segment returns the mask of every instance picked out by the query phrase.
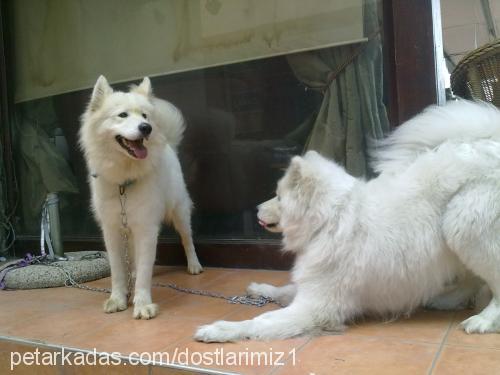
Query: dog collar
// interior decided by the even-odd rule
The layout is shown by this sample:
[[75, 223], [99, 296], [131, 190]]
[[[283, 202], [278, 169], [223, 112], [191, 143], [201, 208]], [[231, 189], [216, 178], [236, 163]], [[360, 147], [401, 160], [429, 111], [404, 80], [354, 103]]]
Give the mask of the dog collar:
[[123, 182], [123, 183], [119, 185], [119, 193], [122, 197], [125, 193], [126, 188], [130, 186], [135, 183], [136, 180], [132, 180], [128, 179]]
[[134, 184], [137, 181], [134, 179], [128, 179], [123, 182], [123, 183], [119, 185], [120, 189], [124, 189]]
[[[127, 179], [122, 183], [118, 185], [120, 191], [123, 191], [128, 187], [132, 185], [136, 182], [136, 179]], [[97, 178], [100, 176], [96, 173], [91, 173], [91, 177], [93, 178]]]

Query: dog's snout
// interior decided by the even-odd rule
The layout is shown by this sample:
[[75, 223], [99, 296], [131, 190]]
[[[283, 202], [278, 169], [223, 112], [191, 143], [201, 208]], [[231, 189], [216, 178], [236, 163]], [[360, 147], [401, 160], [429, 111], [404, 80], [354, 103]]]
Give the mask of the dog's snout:
[[146, 123], [141, 123], [138, 127], [142, 135], [146, 136], [150, 135], [152, 131], [152, 127], [150, 124]]

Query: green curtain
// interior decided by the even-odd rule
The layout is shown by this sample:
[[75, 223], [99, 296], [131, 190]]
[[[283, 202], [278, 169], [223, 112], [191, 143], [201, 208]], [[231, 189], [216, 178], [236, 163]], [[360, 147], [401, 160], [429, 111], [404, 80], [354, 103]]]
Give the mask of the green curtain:
[[48, 192], [67, 193], [77, 193], [78, 189], [74, 175], [68, 163], [54, 143], [54, 131], [58, 126], [57, 116], [54, 111], [51, 98], [21, 104], [15, 123], [15, 138], [17, 142], [17, 156], [16, 160], [19, 186], [20, 207], [18, 213], [21, 217], [24, 228], [23, 232], [38, 232], [40, 224], [40, 212]]
[[390, 129], [383, 100], [383, 61], [381, 39], [378, 31], [380, 26], [377, 9], [377, 1], [368, 0], [364, 2], [364, 34], [371, 38], [361, 46], [361, 53], [350, 63], [331, 82], [331, 74], [338, 72], [343, 65], [356, 51], [357, 46], [343, 46], [307, 52], [288, 56], [288, 61], [298, 79], [312, 89], [321, 89], [325, 95], [311, 128], [304, 150], [315, 150], [345, 166], [347, 171], [356, 176], [370, 176], [372, 172], [367, 161], [367, 145], [370, 139], [379, 139]]
[[[6, 178], [5, 173], [4, 162], [3, 159], [0, 163], [0, 256], [4, 256], [7, 255], [8, 247], [7, 239], [11, 233], [11, 226], [9, 218], [7, 217], [6, 206], [7, 199], [6, 188]], [[3, 155], [3, 144], [0, 143], [0, 155]], [[2, 125], [5, 126], [5, 124]]]

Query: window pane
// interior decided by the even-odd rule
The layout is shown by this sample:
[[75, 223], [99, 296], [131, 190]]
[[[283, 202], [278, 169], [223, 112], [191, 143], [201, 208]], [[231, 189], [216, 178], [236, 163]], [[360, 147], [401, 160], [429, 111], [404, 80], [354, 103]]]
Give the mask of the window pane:
[[[96, 39], [83, 33], [101, 20], [90, 17], [79, 9], [78, 27], [50, 7], [45, 10], [38, 2], [39, 13], [28, 12], [34, 20], [52, 10], [55, 24], [45, 30], [49, 33], [40, 39], [49, 42], [51, 54], [44, 54], [43, 64], [29, 58], [37, 49], [20, 24], [13, 27], [17, 53], [14, 64], [26, 67], [16, 81], [16, 118], [15, 122], [16, 168], [20, 191], [18, 231], [22, 234], [38, 234], [40, 208], [46, 193], [60, 191], [63, 235], [67, 238], [100, 236], [90, 212], [86, 167], [77, 144], [79, 120], [90, 95], [89, 87], [102, 72], [114, 83], [114, 88], [124, 90], [140, 76], [153, 75], [152, 83], [155, 95], [168, 100], [180, 108], [187, 121], [185, 136], [179, 152], [185, 179], [194, 204], [193, 228], [196, 239], [254, 239], [280, 238], [261, 229], [255, 219], [256, 205], [272, 197], [278, 181], [292, 156], [313, 149], [335, 159], [355, 175], [371, 175], [366, 158], [366, 140], [380, 138], [388, 128], [384, 102], [378, 1], [314, 1], [319, 8], [310, 7], [304, 2], [294, 2], [285, 10], [275, 13], [274, 31], [294, 20], [289, 36], [279, 50], [271, 48], [258, 50], [247, 44], [241, 49], [231, 48], [211, 54], [209, 49], [202, 49], [204, 57], [180, 68], [157, 54], [164, 46], [158, 36], [150, 40], [153, 31], [144, 32], [130, 25], [124, 36], [119, 25], [113, 23], [100, 33], [99, 50], [93, 50]], [[217, 10], [217, 20], [235, 18], [224, 27], [215, 23], [203, 25], [205, 18], [190, 19], [189, 30], [204, 28], [207, 39], [224, 34], [228, 38], [251, 29], [263, 38], [269, 25], [267, 14], [256, 12], [249, 24], [234, 22], [242, 17], [241, 6], [252, 3], [268, 6], [271, 2], [242, 1], [230, 2], [234, 8]], [[161, 10], [156, 21], [163, 28], [171, 27], [168, 10], [174, 3], [209, 13], [226, 2], [210, 1], [162, 1], [153, 3]], [[99, 17], [129, 20], [127, 10], [108, 7], [112, 2], [89, 2], [105, 12]], [[325, 17], [351, 17], [352, 30], [348, 34], [345, 23], [331, 24]], [[133, 5], [140, 14], [150, 14], [150, 2], [136, 1]], [[76, 44], [86, 40], [88, 49], [71, 46], [72, 40], [63, 35], [76, 35]], [[65, 1], [60, 4], [68, 12], [76, 6], [74, 1]], [[163, 236], [175, 236], [173, 230], [165, 229]], [[280, 10], [284, 3], [277, 0], [272, 2]], [[12, 11], [16, 12], [17, 1], [9, 3]], [[164, 31], [164, 43], [169, 43], [169, 33]], [[65, 60], [70, 66], [57, 68]], [[311, 19], [321, 23], [312, 28]], [[325, 9], [325, 14], [319, 14], [317, 9]]]

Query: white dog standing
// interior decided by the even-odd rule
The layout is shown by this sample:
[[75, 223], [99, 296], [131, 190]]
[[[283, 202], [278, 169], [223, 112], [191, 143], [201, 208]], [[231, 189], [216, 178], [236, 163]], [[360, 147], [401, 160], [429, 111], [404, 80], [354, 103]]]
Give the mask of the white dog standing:
[[248, 289], [249, 294], [268, 296], [290, 305], [285, 308], [265, 313], [253, 319], [239, 322], [220, 321], [198, 328], [195, 339], [205, 342], [287, 338], [320, 330], [340, 330], [355, 318], [367, 314], [394, 316], [407, 313], [424, 304], [443, 309], [454, 309], [466, 306], [485, 283], [493, 296], [485, 309], [464, 321], [462, 325], [467, 333], [500, 332], [500, 111], [491, 105], [461, 101], [442, 107], [432, 107], [400, 127], [385, 143], [385, 147], [376, 154], [376, 168], [382, 172], [379, 177], [367, 182], [348, 175], [341, 167], [313, 152], [293, 159], [289, 168], [278, 184], [277, 197], [259, 206], [258, 218], [267, 229], [283, 233], [284, 250], [296, 252], [296, 262], [292, 272], [293, 284], [282, 287], [252, 283]]
[[171, 222], [179, 233], [187, 257], [188, 271], [197, 275], [202, 269], [195, 252], [191, 231], [191, 214], [192, 204], [185, 185], [176, 149], [181, 140], [184, 129], [183, 116], [172, 104], [154, 97], [149, 79], [145, 78], [139, 86], [132, 87], [130, 92], [114, 92], [104, 77], [100, 76], [96, 83], [88, 106], [82, 117], [82, 126], [80, 130], [80, 142], [88, 166], [94, 213], [102, 229], [111, 269], [112, 293], [104, 305], [104, 312], [111, 313], [127, 309], [128, 299], [128, 271], [125, 259], [120, 197], [124, 200], [128, 229], [128, 254], [133, 264], [135, 277], [134, 304], [133, 316], [138, 319], [150, 319], [157, 315], [158, 307], [151, 300], [151, 284], [153, 267], [156, 254], [157, 238], [163, 221]]

